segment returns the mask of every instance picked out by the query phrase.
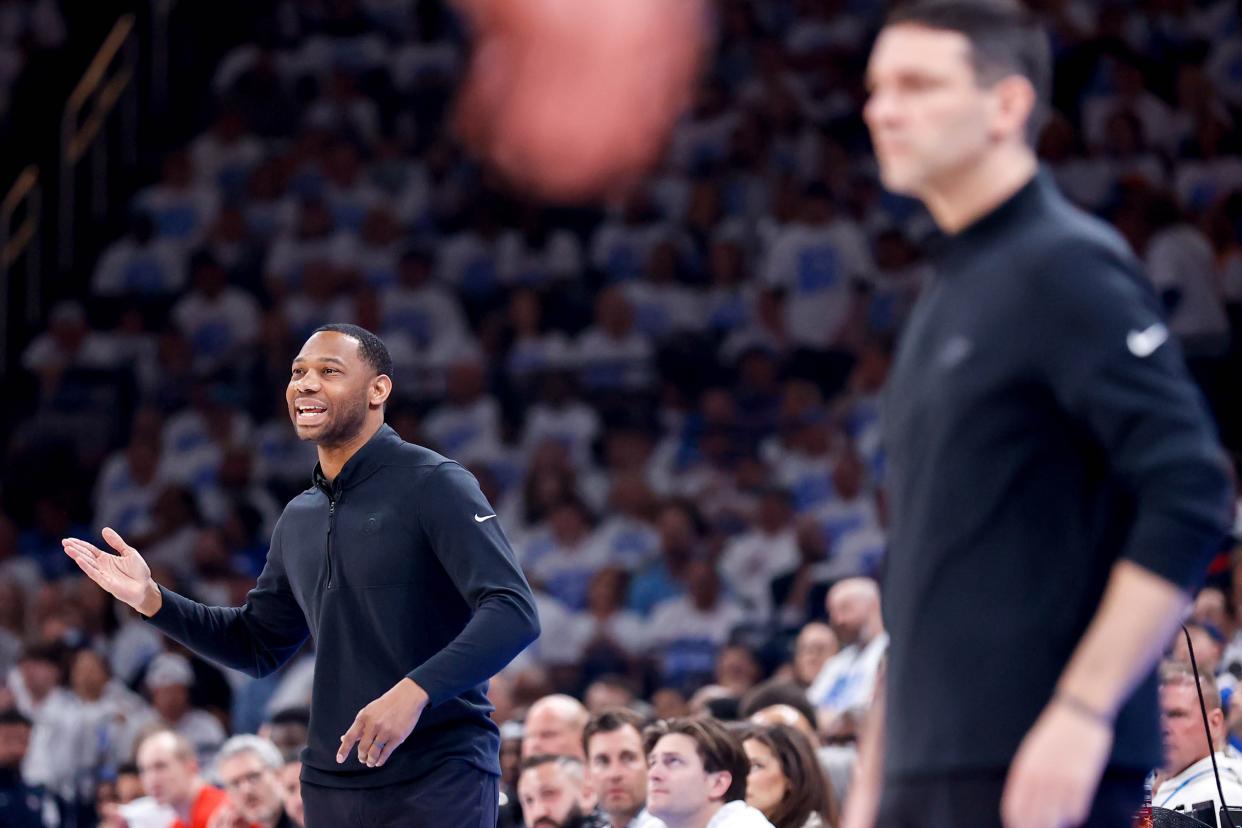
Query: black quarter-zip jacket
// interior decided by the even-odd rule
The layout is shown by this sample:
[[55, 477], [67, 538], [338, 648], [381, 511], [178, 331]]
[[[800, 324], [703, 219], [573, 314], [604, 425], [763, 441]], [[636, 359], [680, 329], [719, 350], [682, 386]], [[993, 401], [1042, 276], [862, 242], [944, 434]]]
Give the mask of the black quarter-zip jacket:
[[[1124, 240], [1107, 225], [1070, 205], [1043, 171], [1005, 203], [944, 243], [936, 259], [936, 273], [914, 309], [895, 358], [882, 411], [891, 522], [883, 586], [883, 612], [891, 639], [887, 675], [886, 772], [891, 778], [1004, 768], [1052, 694], [1055, 684], [1098, 606], [1112, 566], [1123, 557], [1188, 590], [1197, 584], [1227, 530], [1230, 494], [1225, 462], [1205, 406], [1165, 325], [1153, 291]], [[1114, 767], [1147, 770], [1161, 762], [1154, 674], [1144, 680], [1117, 717], [1112, 760]]]
[[[533, 597], [495, 514], [474, 477], [460, 465], [424, 447], [406, 443], [386, 424], [348, 462], [330, 484], [316, 466], [313, 486], [288, 503], [275, 528], [265, 567], [242, 608], [208, 607], [161, 587], [163, 605], [149, 622], [202, 656], [254, 676], [268, 675], [294, 655], [310, 634], [316, 646], [309, 743], [303, 754], [303, 780], [331, 787], [377, 787], [416, 778], [445, 760], [459, 759], [499, 775], [499, 737], [486, 696], [486, 683], [540, 634]], [[356, 748], [343, 765], [334, 760], [342, 737], [359, 711], [408, 676], [429, 694], [429, 703], [412, 733], [380, 769], [359, 764]]]

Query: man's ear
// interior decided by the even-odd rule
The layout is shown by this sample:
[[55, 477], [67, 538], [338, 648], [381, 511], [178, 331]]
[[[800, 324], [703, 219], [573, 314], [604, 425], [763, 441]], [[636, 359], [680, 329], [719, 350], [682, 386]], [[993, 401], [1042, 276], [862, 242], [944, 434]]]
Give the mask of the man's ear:
[[1011, 75], [998, 81], [993, 88], [996, 97], [996, 101], [991, 130], [994, 138], [1002, 139], [1015, 135], [1024, 140], [1031, 120], [1036, 114], [1037, 93], [1032, 83], [1026, 78], [1020, 75]]
[[723, 771], [713, 772], [708, 774], [708, 783], [707, 792], [709, 800], [722, 800], [732, 784], [732, 775], [730, 771], [722, 770]]
[[369, 404], [374, 407], [381, 407], [384, 405], [391, 394], [393, 386], [391, 378], [387, 375], [381, 374], [375, 377], [372, 381], [369, 396]]

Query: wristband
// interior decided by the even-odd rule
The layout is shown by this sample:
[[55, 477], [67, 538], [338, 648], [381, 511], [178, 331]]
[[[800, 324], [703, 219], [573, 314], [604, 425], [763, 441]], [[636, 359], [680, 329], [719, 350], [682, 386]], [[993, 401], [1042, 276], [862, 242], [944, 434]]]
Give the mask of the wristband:
[[1067, 707], [1081, 715], [1109, 728], [1113, 728], [1113, 721], [1112, 717], [1096, 709], [1078, 697], [1068, 694], [1063, 691], [1059, 691], [1054, 694], [1052, 701]]

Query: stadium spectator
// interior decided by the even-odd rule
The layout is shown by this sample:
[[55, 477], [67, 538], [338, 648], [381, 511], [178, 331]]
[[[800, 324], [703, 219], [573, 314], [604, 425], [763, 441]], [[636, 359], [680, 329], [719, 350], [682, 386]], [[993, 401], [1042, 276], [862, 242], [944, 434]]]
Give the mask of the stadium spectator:
[[645, 721], [641, 715], [624, 708], [610, 708], [592, 715], [584, 731], [584, 746], [587, 756], [587, 773], [589, 782], [598, 800], [599, 808], [608, 818], [610, 828], [635, 828], [643, 823], [647, 786], [646, 760], [642, 731]]
[[192, 745], [201, 765], [208, 765], [225, 739], [226, 734], [219, 721], [203, 709], [192, 707], [190, 701], [190, 688], [195, 682], [194, 670], [184, 656], [173, 653], [163, 653], [155, 658], [147, 670], [144, 683], [150, 696], [152, 706], [158, 714], [161, 724], [182, 736]]
[[582, 742], [582, 735], [590, 717], [585, 707], [573, 697], [559, 694], [544, 697], [532, 704], [526, 716], [522, 746], [522, 756], [526, 758], [542, 755], [574, 757], [581, 761], [585, 760]]
[[527, 757], [523, 762], [518, 788], [526, 828], [601, 828], [607, 824], [601, 815], [594, 810], [594, 797], [586, 781], [584, 768], [580, 760], [572, 757], [542, 754]]
[[137, 764], [145, 796], [120, 805], [119, 813], [127, 822], [168, 826], [176, 828], [207, 828], [214, 814], [223, 807], [227, 800], [226, 792], [210, 785], [203, 779], [194, 746], [183, 736], [173, 731], [161, 729], [151, 732], [142, 739], [137, 748]]
[[[1164, 751], [1164, 767], [1158, 771], [1152, 794], [1152, 805], [1170, 810], [1189, 811], [1197, 802], [1212, 801], [1212, 814], [1216, 813], [1220, 806], [1210, 753], [1214, 753], [1225, 801], [1231, 804], [1242, 800], [1242, 768], [1235, 756], [1225, 750], [1227, 728], [1219, 691], [1210, 673], [1201, 673], [1197, 689], [1194, 674], [1183, 664], [1170, 662], [1161, 666], [1160, 696]], [[1201, 689], [1207, 713], [1207, 728], [1211, 735], [1210, 746], [1204, 728], [1198, 694]]]
[[843, 649], [826, 662], [808, 691], [808, 697], [818, 710], [820, 732], [826, 737], [836, 739], [850, 739], [855, 735], [859, 720], [871, 703], [880, 662], [887, 647], [887, 636], [883, 628], [878, 587], [870, 579], [850, 579], [834, 585], [827, 599], [830, 623]]
[[50, 822], [57, 825], [70, 815], [65, 804], [39, 784], [29, 782], [23, 777], [22, 769], [30, 742], [32, 728], [30, 719], [12, 708], [0, 711], [0, 822], [13, 828], [42, 828]]
[[750, 761], [750, 769], [747, 780], [747, 803], [762, 812], [776, 828], [821, 828], [837, 824], [837, 809], [829, 783], [815, 755], [812, 742], [799, 730], [779, 725], [751, 729], [743, 737], [743, 746]]
[[285, 810], [285, 791], [280, 779], [280, 773], [285, 764], [276, 746], [266, 739], [251, 735], [239, 735], [231, 738], [222, 745], [216, 759], [216, 774], [228, 795], [228, 800], [212, 818], [209, 828], [292, 828], [294, 823]]
[[709, 825], [713, 828], [768, 828], [772, 824], [758, 811], [745, 802], [750, 763], [740, 739], [718, 722], [710, 718], [661, 720], [646, 730], [644, 736], [649, 765], [647, 811], [670, 828]]

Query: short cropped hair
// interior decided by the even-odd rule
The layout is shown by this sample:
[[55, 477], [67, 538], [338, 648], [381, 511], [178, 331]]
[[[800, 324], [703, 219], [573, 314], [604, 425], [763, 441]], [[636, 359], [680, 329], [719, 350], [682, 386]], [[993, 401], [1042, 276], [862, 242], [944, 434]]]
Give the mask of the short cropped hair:
[[589, 757], [589, 743], [592, 737], [600, 733], [608, 733], [616, 731], [628, 726], [633, 728], [639, 735], [641, 739], [648, 720], [637, 712], [624, 708], [611, 708], [601, 712], [590, 719], [583, 731], [583, 750]]
[[746, 796], [747, 779], [750, 763], [745, 753], [741, 740], [720, 721], [707, 717], [692, 717], [660, 720], [648, 727], [644, 733], [644, 747], [647, 754], [651, 753], [660, 739], [665, 736], [677, 734], [687, 736], [695, 742], [697, 753], [708, 773], [727, 771], [731, 774], [731, 782], [723, 798], [724, 802], [744, 800]]
[[[1161, 687], [1185, 684], [1195, 687], [1195, 676], [1190, 666], [1177, 661], [1166, 661], [1161, 664], [1159, 675], [1159, 682]], [[1222, 701], [1219, 689], [1214, 677], [1201, 671], [1199, 675], [1199, 685], [1203, 694], [1204, 704], [1208, 711], [1222, 707]]]
[[363, 361], [372, 367], [377, 375], [393, 376], [393, 363], [387, 347], [379, 337], [366, 329], [354, 324], [338, 323], [332, 323], [318, 327], [311, 335], [322, 332], [330, 332], [339, 333], [354, 339], [359, 343], [359, 354]]
[[538, 754], [525, 759], [520, 763], [519, 775], [547, 764], [555, 764], [563, 770], [580, 786], [585, 783], [585, 766], [577, 757], [553, 754]]
[[885, 25], [912, 24], [960, 33], [967, 38], [971, 47], [971, 61], [980, 84], [989, 86], [1008, 76], [1017, 75], [1027, 78], [1036, 92], [1037, 104], [1027, 129], [1028, 139], [1033, 142], [1042, 125], [1051, 96], [1052, 76], [1051, 49], [1046, 35], [1035, 16], [1018, 0], [913, 0], [895, 8], [888, 16]]
[[269, 768], [273, 770], [278, 770], [284, 766], [285, 762], [278, 748], [270, 740], [251, 734], [243, 734], [229, 738], [220, 748], [215, 759], [215, 765], [217, 769], [227, 760], [244, 753], [251, 753], [255, 755]]

